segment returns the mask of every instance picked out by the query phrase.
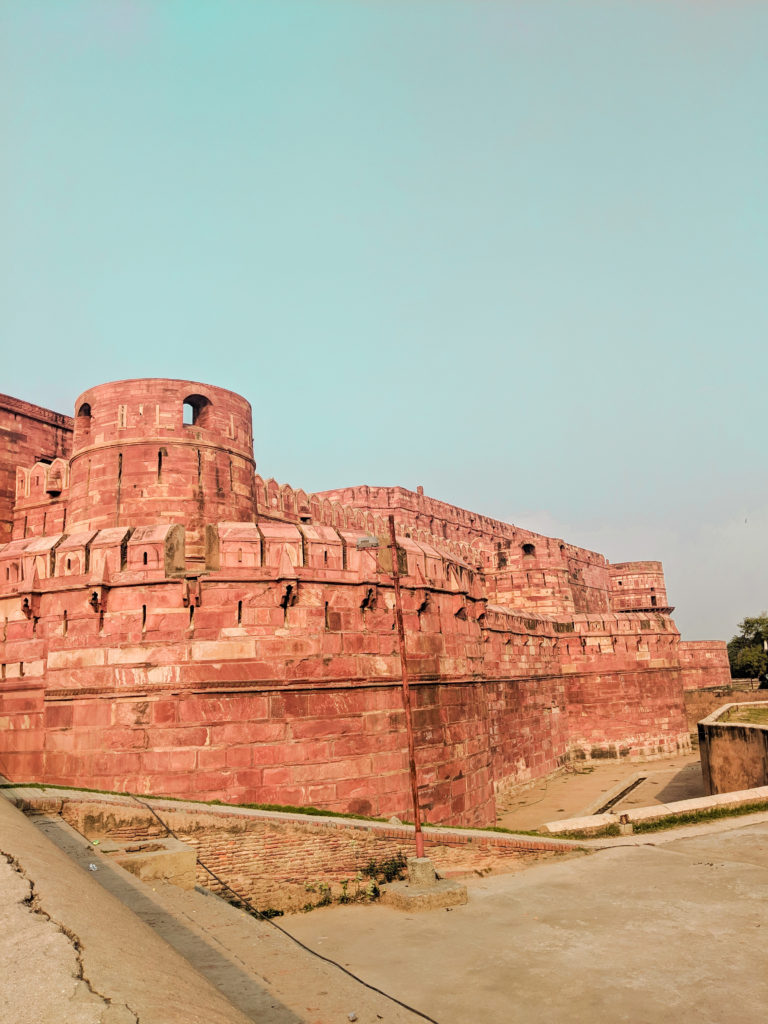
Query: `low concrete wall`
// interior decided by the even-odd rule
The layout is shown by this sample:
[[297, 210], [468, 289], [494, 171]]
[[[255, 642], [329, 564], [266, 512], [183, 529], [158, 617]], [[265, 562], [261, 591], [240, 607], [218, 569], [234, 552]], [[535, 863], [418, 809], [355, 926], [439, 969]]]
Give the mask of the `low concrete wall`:
[[[755, 788], [768, 785], [768, 726], [727, 721], [728, 715], [741, 704], [731, 703], [720, 708], [698, 724], [698, 728], [703, 780], [708, 793], [716, 794]], [[768, 708], [768, 700], [748, 705]]]

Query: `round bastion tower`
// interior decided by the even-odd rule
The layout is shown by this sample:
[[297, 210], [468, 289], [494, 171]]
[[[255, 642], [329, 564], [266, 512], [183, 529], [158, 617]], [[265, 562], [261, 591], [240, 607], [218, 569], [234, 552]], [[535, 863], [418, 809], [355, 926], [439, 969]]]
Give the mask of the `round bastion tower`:
[[71, 465], [67, 532], [120, 526], [131, 527], [159, 524], [182, 524], [186, 529], [186, 557], [198, 558], [202, 555], [205, 523], [254, 520], [254, 469], [251, 406], [244, 398], [225, 389], [188, 381], [149, 378], [102, 384], [82, 393], [76, 402], [74, 439]]

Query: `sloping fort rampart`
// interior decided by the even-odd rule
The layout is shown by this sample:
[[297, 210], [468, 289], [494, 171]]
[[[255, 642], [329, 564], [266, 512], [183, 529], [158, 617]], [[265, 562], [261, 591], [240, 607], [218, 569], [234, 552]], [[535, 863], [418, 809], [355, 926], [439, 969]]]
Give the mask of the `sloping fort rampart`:
[[396, 517], [421, 799], [428, 822], [477, 825], [493, 823], [496, 791], [549, 773], [570, 758], [649, 757], [689, 747], [683, 700], [685, 685], [729, 685], [725, 644], [680, 642], [659, 561], [609, 563], [602, 555], [431, 499], [419, 489], [360, 487], [310, 494], [255, 474], [250, 405], [224, 389], [187, 381], [151, 379], [100, 385], [79, 396], [73, 421], [14, 399], [0, 399], [0, 480], [14, 480], [0, 492], [0, 519], [11, 536], [0, 548], [0, 770], [10, 778], [170, 796], [312, 806], [375, 815], [407, 814], [409, 795], [392, 580], [376, 550], [357, 546], [362, 536], [385, 536], [388, 514]]

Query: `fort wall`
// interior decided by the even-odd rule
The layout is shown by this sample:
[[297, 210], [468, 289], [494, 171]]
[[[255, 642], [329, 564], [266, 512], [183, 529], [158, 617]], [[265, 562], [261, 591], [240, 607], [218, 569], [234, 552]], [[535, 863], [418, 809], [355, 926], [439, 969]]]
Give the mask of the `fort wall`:
[[71, 450], [73, 423], [71, 418], [6, 395], [0, 395], [0, 545], [11, 539], [14, 507], [16, 496], [16, 471], [18, 466], [30, 466], [42, 459], [52, 461], [59, 457], [68, 458]]
[[0, 549], [0, 768], [8, 777], [113, 790], [242, 802], [308, 805], [375, 815], [408, 815], [409, 797], [392, 577], [384, 548], [388, 513], [395, 515], [421, 799], [426, 821], [474, 825], [493, 823], [496, 791], [546, 775], [571, 758], [658, 756], [690, 745], [682, 697], [684, 671], [719, 672], [717, 646], [688, 645], [684, 667], [659, 562], [610, 564], [597, 553], [462, 510], [403, 488], [355, 488], [312, 495], [254, 474], [249, 403], [227, 391], [192, 382], [153, 380], [92, 387], [77, 400], [72, 458], [15, 465], [14, 538]]
[[718, 641], [681, 641], [679, 651], [682, 685], [685, 690], [715, 688], [727, 688], [733, 686], [726, 642]]

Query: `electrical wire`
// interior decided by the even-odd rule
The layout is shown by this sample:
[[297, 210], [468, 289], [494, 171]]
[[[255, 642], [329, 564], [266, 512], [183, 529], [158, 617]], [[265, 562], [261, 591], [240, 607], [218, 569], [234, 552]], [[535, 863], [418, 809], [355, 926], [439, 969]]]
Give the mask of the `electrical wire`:
[[[250, 913], [258, 919], [270, 925], [308, 953], [338, 969], [348, 976], [368, 989], [382, 996], [431, 1024], [440, 1024], [435, 1019], [386, 992], [361, 978], [336, 961], [314, 950], [258, 910], [247, 897], [244, 897], [206, 865], [198, 855], [197, 863], [225, 889], [234, 895], [238, 901], [246, 907]], [[169, 835], [178, 840], [178, 836], [162, 819], [155, 809], [131, 793], [132, 798], [152, 814]]]

